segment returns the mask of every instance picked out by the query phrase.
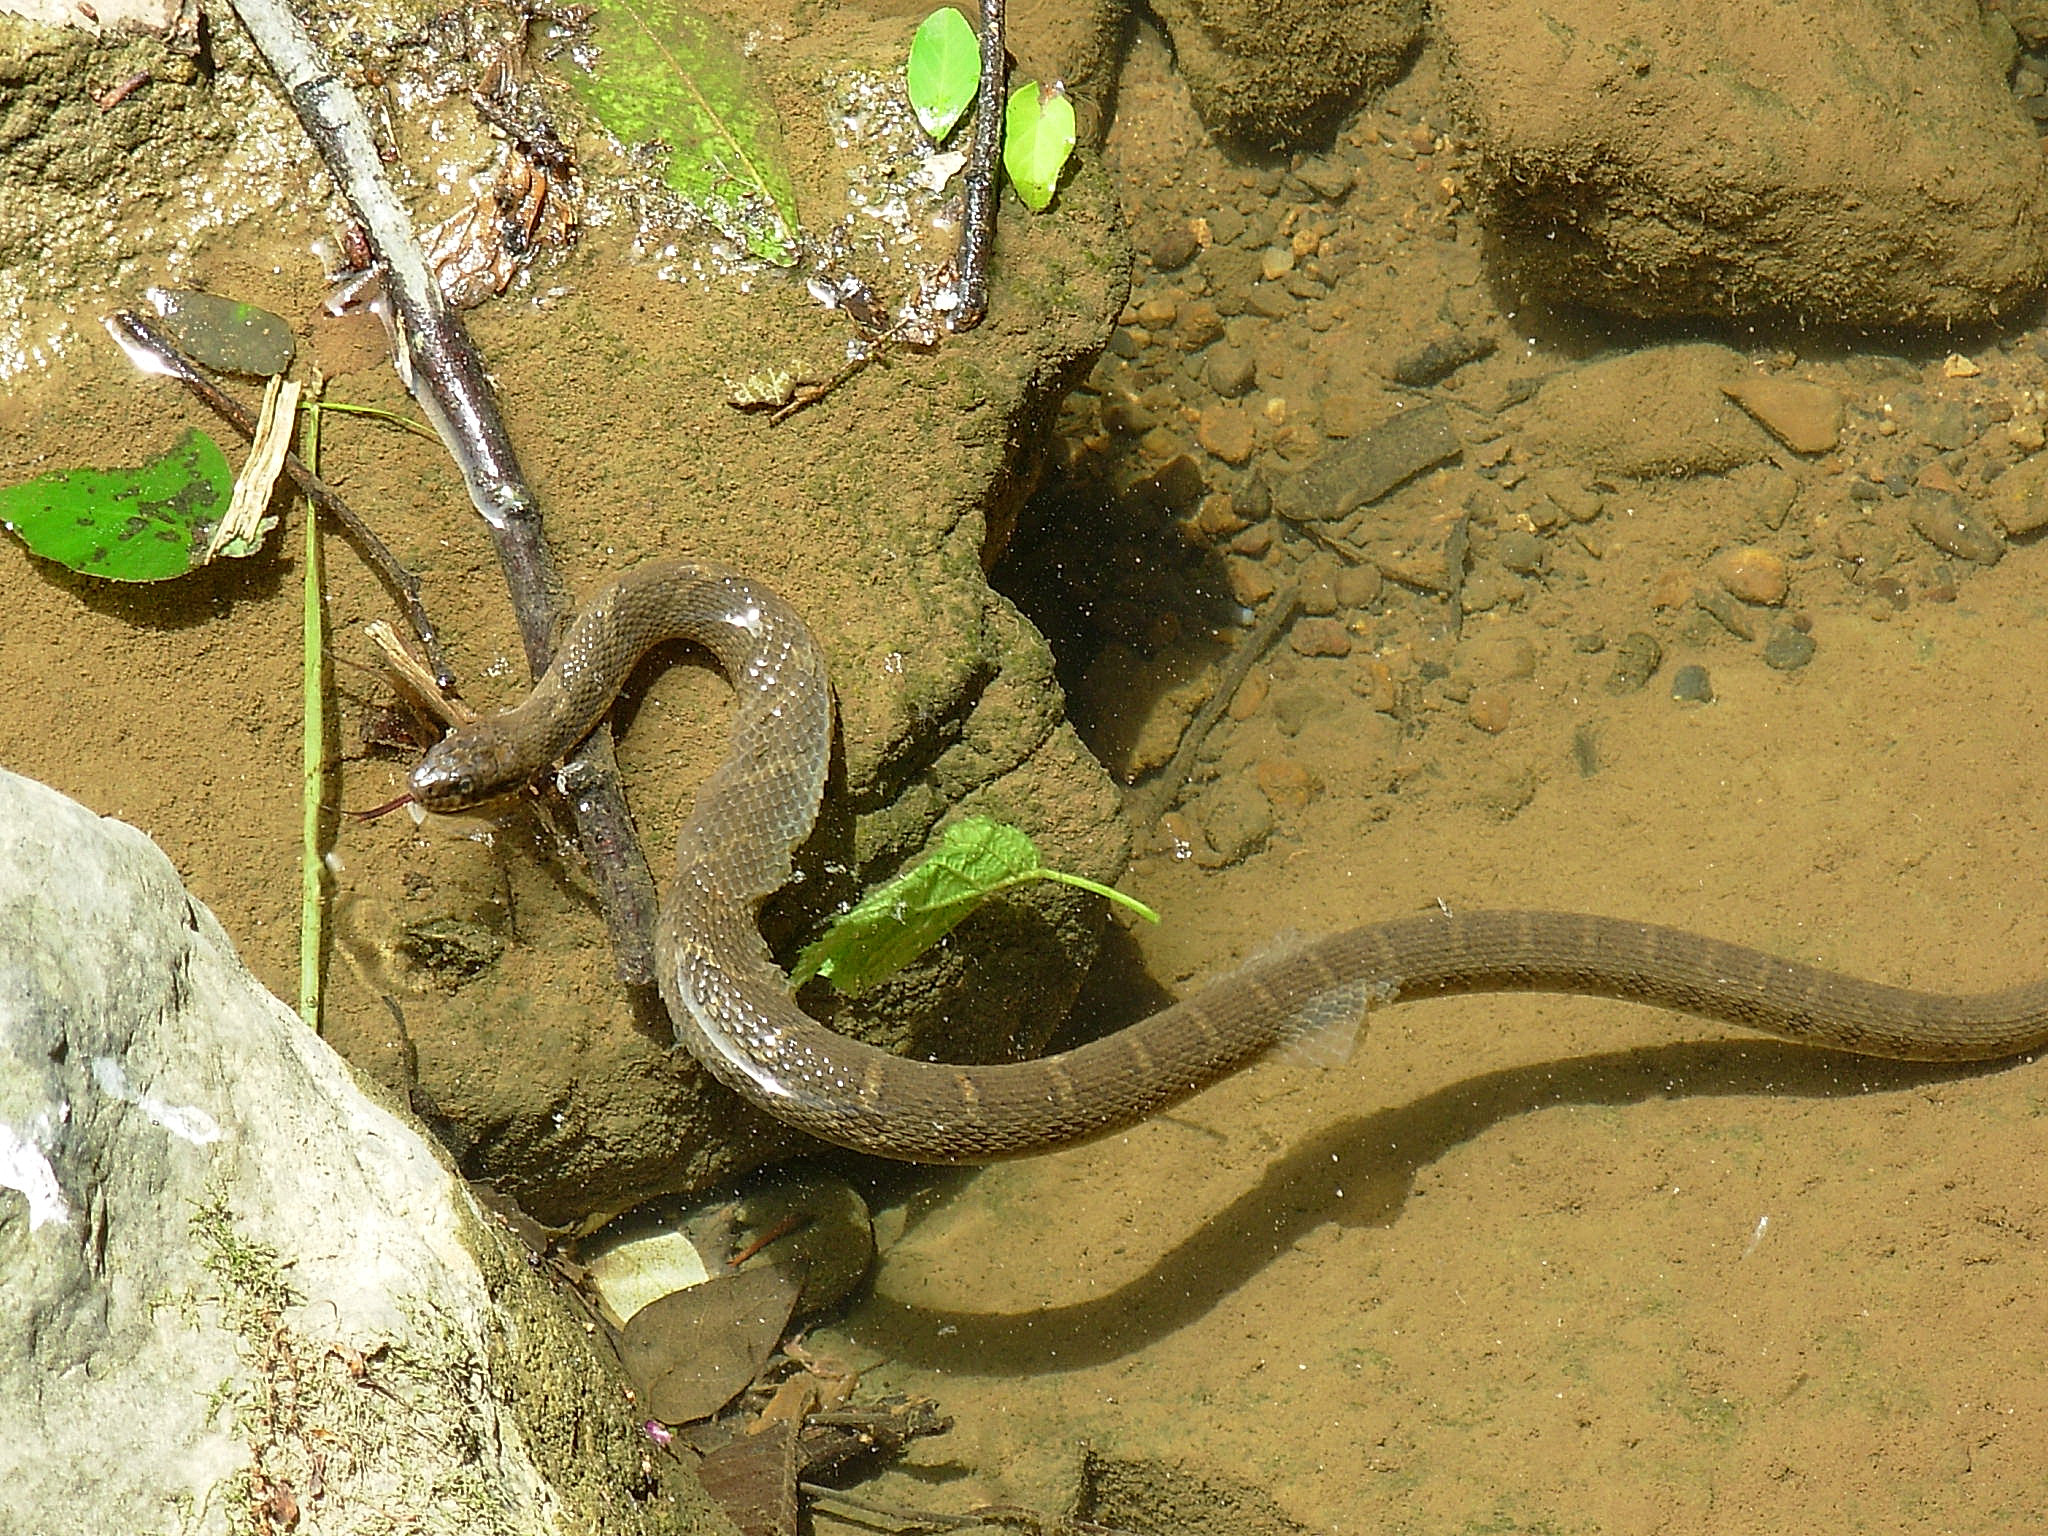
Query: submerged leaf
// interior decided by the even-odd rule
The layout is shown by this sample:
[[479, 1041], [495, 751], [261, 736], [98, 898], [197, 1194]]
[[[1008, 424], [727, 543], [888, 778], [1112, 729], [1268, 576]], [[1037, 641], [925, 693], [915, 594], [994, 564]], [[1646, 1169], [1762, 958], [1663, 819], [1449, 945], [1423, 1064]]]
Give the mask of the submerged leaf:
[[1042, 88], [1035, 82], [1026, 82], [1013, 91], [1007, 103], [1003, 151], [1004, 166], [1021, 199], [1034, 211], [1042, 211], [1049, 205], [1061, 173], [1076, 143], [1076, 121], [1073, 107], [1060, 86]]
[[915, 33], [907, 61], [906, 83], [909, 99], [922, 127], [935, 142], [945, 140], [975, 97], [980, 75], [979, 39], [960, 11], [946, 6], [929, 15]]
[[628, 145], [658, 140], [672, 151], [665, 174], [666, 184], [723, 233], [762, 259], [783, 266], [794, 264], [797, 220], [793, 188], [784, 159], [779, 119], [747, 60], [714, 23], [679, 0], [597, 0], [594, 38], [601, 52], [596, 74], [570, 69], [571, 85], [612, 135]]
[[72, 469], [0, 490], [0, 523], [19, 535], [35, 554], [90, 575], [118, 581], [154, 581], [182, 575], [198, 562], [195, 552], [228, 507], [233, 481], [224, 455], [211, 436], [192, 428], [171, 451], [139, 468], [122, 470]]
[[844, 993], [858, 993], [895, 973], [945, 936], [990, 895], [1043, 878], [1074, 885], [1123, 904], [1149, 920], [1158, 921], [1155, 913], [1130, 897], [1082, 877], [1045, 868], [1026, 833], [986, 817], [969, 817], [948, 827], [938, 847], [909, 870], [871, 891], [862, 901], [838, 917], [824, 935], [804, 950], [791, 976], [792, 988], [818, 974]]

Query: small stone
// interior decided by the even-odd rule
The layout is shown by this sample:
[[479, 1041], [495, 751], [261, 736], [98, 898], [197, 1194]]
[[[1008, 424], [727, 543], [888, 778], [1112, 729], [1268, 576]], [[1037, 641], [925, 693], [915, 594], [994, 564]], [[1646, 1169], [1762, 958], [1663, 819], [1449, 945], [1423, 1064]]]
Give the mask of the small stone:
[[1840, 393], [1824, 385], [1773, 376], [1758, 376], [1724, 387], [1724, 392], [1795, 453], [1819, 454], [1831, 451], [1838, 445], [1842, 422], [1843, 402]]
[[2008, 537], [2034, 534], [2048, 526], [2048, 464], [2029, 460], [2000, 477], [1988, 491], [1988, 511]]
[[1512, 698], [1506, 690], [1498, 687], [1481, 687], [1473, 690], [1467, 702], [1467, 717], [1475, 727], [1490, 734], [1498, 734], [1506, 730], [1511, 723], [1513, 715]]
[[1268, 674], [1256, 671], [1246, 675], [1225, 709], [1232, 720], [1241, 722], [1252, 717], [1265, 703], [1271, 691], [1271, 682]]
[[1274, 819], [1269, 805], [1239, 780], [1225, 780], [1199, 798], [1191, 808], [1199, 819], [1203, 841], [1212, 852], [1209, 858], [1196, 853], [1196, 863], [1211, 866], [1234, 864], [1256, 852], [1271, 834]]
[[1186, 223], [1170, 222], [1154, 236], [1148, 253], [1153, 270], [1161, 272], [1171, 272], [1185, 266], [1197, 253], [1199, 243], [1193, 230]]
[[1260, 255], [1261, 274], [1266, 281], [1275, 282], [1292, 271], [1295, 263], [1295, 255], [1290, 245], [1275, 245], [1267, 248]]
[[1250, 312], [1268, 319], [1282, 320], [1291, 318], [1295, 301], [1293, 295], [1282, 285], [1271, 283], [1260, 283], [1251, 288], [1246, 297], [1246, 309]]
[[1650, 598], [1652, 606], [1661, 610], [1681, 608], [1692, 600], [1695, 583], [1691, 573], [1682, 568], [1672, 568], [1661, 572], [1652, 584]]
[[1233, 498], [1229, 492], [1218, 491], [1209, 493], [1202, 498], [1193, 520], [1195, 530], [1205, 542], [1214, 543], [1237, 533], [1247, 526], [1246, 520], [1236, 509]]
[[1174, 326], [1176, 338], [1184, 350], [1196, 351], [1216, 340], [1224, 334], [1224, 320], [1215, 305], [1205, 300], [1197, 300], [1181, 308]]
[[1774, 631], [1763, 646], [1762, 657], [1766, 665], [1780, 671], [1792, 671], [1803, 667], [1811, 661], [1816, 649], [1816, 644], [1811, 635], [1790, 626], [1782, 626]]
[[1917, 491], [1908, 504], [1908, 520], [1915, 531], [1943, 553], [1986, 566], [1997, 564], [2006, 550], [2001, 538], [1956, 497], [1936, 492]]
[[1377, 567], [1366, 565], [1344, 567], [1337, 575], [1333, 584], [1339, 606], [1348, 609], [1360, 609], [1369, 608], [1378, 601], [1383, 589], [1383, 578]]
[[1203, 380], [1217, 395], [1230, 398], [1242, 395], [1250, 389], [1256, 380], [1256, 364], [1249, 354], [1226, 343], [1210, 347], [1203, 365]]
[[1961, 495], [1962, 488], [1951, 471], [1939, 460], [1933, 460], [1920, 469], [1914, 479], [1914, 484], [1920, 488], [1952, 495]]
[[1305, 809], [1320, 791], [1321, 785], [1310, 771], [1296, 760], [1284, 758], [1264, 758], [1256, 765], [1255, 776], [1259, 790], [1277, 810], [1294, 812]]
[[1546, 548], [1542, 539], [1533, 533], [1523, 529], [1510, 529], [1500, 535], [1495, 544], [1494, 557], [1508, 570], [1523, 574], [1535, 574], [1541, 571], [1545, 560]]
[[1709, 564], [1709, 573], [1725, 592], [1745, 602], [1778, 607], [1787, 597], [1789, 583], [1784, 561], [1771, 551], [1751, 546], [1743, 546], [1721, 552]]
[[1379, 657], [1365, 657], [1352, 675], [1351, 684], [1354, 692], [1378, 713], [1393, 713], [1398, 703], [1398, 691], [1391, 667]]
[[1341, 622], [1333, 618], [1309, 617], [1296, 622], [1290, 634], [1290, 647], [1300, 655], [1312, 657], [1342, 657], [1351, 654], [1353, 642], [1349, 632]]
[[1276, 589], [1276, 583], [1264, 566], [1255, 560], [1240, 557], [1228, 560], [1225, 569], [1226, 581], [1234, 601], [1246, 608], [1256, 607], [1271, 597]]
[[1151, 297], [1138, 304], [1136, 316], [1138, 323], [1152, 330], [1160, 330], [1172, 326], [1177, 318], [1178, 310], [1174, 301], [1164, 297]]
[[1640, 690], [1661, 665], [1662, 657], [1660, 642], [1646, 632], [1636, 631], [1625, 636], [1616, 647], [1615, 662], [1605, 685], [1610, 694], [1622, 695]]
[[1678, 668], [1672, 677], [1671, 696], [1677, 702], [1703, 704], [1713, 701], [1714, 695], [1709, 676], [1705, 668], [1697, 664], [1688, 664]]
[[1319, 157], [1302, 160], [1294, 169], [1293, 175], [1301, 183], [1326, 201], [1335, 202], [1340, 200], [1351, 190], [1355, 173], [1349, 163], [1335, 157]]
[[1251, 524], [1232, 537], [1230, 547], [1232, 552], [1254, 558], [1263, 558], [1272, 548], [1276, 540], [1274, 525], [1269, 521]]
[[1942, 374], [1944, 378], [1953, 380], [1979, 377], [1983, 373], [1982, 367], [1963, 354], [1957, 353], [1948, 355], [1942, 366]]
[[1327, 554], [1318, 554], [1303, 565], [1299, 579], [1297, 601], [1303, 614], [1325, 617], [1335, 614], [1340, 606], [1335, 587], [1336, 578], [1340, 569], [1335, 559]]
[[1316, 720], [1333, 718], [1342, 708], [1342, 698], [1319, 681], [1312, 683], [1296, 683], [1284, 687], [1276, 686], [1272, 691], [1271, 708], [1275, 726], [1286, 736], [1295, 737]]
[[1255, 442], [1253, 419], [1250, 413], [1240, 406], [1221, 404], [1205, 408], [1200, 414], [1196, 432], [1197, 440], [1204, 449], [1225, 463], [1242, 464], [1250, 458]]

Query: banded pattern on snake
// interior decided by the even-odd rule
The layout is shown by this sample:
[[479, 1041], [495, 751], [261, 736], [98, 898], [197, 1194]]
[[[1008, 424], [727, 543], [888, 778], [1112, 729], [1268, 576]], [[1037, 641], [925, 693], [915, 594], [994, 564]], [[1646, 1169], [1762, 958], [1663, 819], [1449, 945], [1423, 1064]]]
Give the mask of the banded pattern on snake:
[[1832, 1049], [1912, 1061], [1996, 1060], [2048, 1045], [2048, 980], [1975, 995], [1909, 991], [1835, 973], [1675, 929], [1556, 911], [1432, 912], [1354, 928], [1252, 965], [1117, 1033], [1055, 1056], [1018, 1063], [963, 1067], [906, 1059], [833, 1033], [800, 1011], [755, 924], [759, 905], [789, 878], [792, 852], [814, 823], [829, 760], [833, 702], [822, 655], [810, 631], [787, 603], [747, 576], [715, 565], [661, 560], [638, 565], [603, 589], [578, 616], [548, 672], [518, 708], [449, 734], [412, 773], [412, 795], [429, 810], [454, 810], [515, 790], [567, 753], [601, 718], [641, 655], [664, 640], [690, 639], [713, 653], [738, 694], [731, 747], [678, 834], [677, 870], [665, 894], [655, 939], [661, 990], [678, 1038], [714, 1076], [764, 1111], [813, 1136], [872, 1154], [920, 1162], [975, 1163], [1039, 1153], [1129, 1126], [1227, 1076], [1298, 1033], [1318, 1012], [1460, 993], [1544, 990], [1633, 1000]]

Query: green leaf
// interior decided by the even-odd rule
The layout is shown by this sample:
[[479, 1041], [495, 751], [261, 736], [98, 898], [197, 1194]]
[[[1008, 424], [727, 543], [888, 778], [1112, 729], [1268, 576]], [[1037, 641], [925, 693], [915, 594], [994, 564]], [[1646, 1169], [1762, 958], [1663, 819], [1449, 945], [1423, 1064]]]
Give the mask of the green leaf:
[[569, 69], [570, 84], [612, 135], [628, 145], [658, 140], [671, 150], [665, 183], [723, 234], [761, 259], [786, 267], [796, 261], [797, 217], [794, 192], [784, 158], [779, 120], [747, 60], [716, 25], [678, 0], [597, 0], [594, 39], [601, 51], [597, 73]]
[[1021, 199], [1034, 211], [1043, 211], [1050, 203], [1060, 175], [1076, 143], [1076, 126], [1074, 109], [1060, 86], [1042, 89], [1034, 82], [1026, 82], [1011, 93], [1006, 107], [1003, 163]]
[[911, 869], [871, 891], [802, 953], [790, 979], [794, 989], [814, 975], [823, 976], [842, 992], [857, 994], [896, 972], [940, 940], [992, 894], [1043, 878], [1073, 885], [1123, 904], [1151, 922], [1158, 916], [1133, 898], [1085, 878], [1045, 868], [1031, 840], [1019, 829], [984, 817], [969, 817], [947, 828], [938, 847]]
[[922, 127], [935, 142], [945, 140], [975, 98], [980, 73], [979, 37], [959, 10], [947, 6], [931, 13], [917, 29], [909, 54], [905, 77], [909, 98]]
[[35, 554], [89, 575], [118, 581], [145, 582], [180, 576], [190, 569], [210, 530], [227, 509], [234, 482], [224, 455], [212, 438], [195, 427], [166, 454], [137, 469], [103, 471], [84, 468], [62, 471], [0, 490], [0, 524], [19, 535]]

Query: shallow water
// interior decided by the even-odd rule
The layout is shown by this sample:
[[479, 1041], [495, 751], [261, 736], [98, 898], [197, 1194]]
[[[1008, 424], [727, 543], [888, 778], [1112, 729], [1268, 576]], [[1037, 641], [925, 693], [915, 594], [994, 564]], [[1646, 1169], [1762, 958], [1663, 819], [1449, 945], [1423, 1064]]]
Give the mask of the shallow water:
[[[1376, 1014], [1347, 1069], [1266, 1066], [1105, 1144], [941, 1182], [902, 1211], [865, 1306], [812, 1342], [868, 1366], [867, 1385], [935, 1395], [957, 1423], [870, 1492], [914, 1505], [1063, 1504], [1081, 1444], [1263, 1489], [1315, 1531], [1779, 1532], [1799, 1529], [2007, 1533], [2048, 1524], [2036, 1453], [2048, 1434], [2038, 1301], [2048, 1287], [2038, 1146], [2048, 1087], [2033, 1063], [1952, 1072], [1830, 1057], [1614, 1002], [1480, 997]], [[1804, 496], [1877, 460], [1888, 438], [1951, 406], [2038, 421], [2045, 373], [2025, 331], [1978, 351], [1982, 372], [1949, 378], [1938, 355], [1823, 360], [1853, 410], [1838, 463], [1778, 457], [1729, 475], [1619, 485], [1583, 529], [1544, 528], [1550, 563], [1511, 599], [1458, 616], [1440, 595], [1390, 582], [1372, 602], [1338, 609], [1351, 655], [1303, 655], [1283, 641], [1213, 741], [1183, 825], [1195, 837], [1264, 806], [1266, 841], [1242, 860], [1181, 857], [1171, 832], [1123, 882], [1168, 919], [1127, 936], [1155, 984], [1177, 990], [1228, 969], [1273, 940], [1441, 904], [1566, 906], [1669, 923], [1895, 982], [1973, 989], [2032, 977], [2048, 944], [2040, 887], [2042, 705], [2025, 641], [2048, 614], [2042, 549], [2024, 542], [1987, 571], [1914, 549], [1899, 562], [1905, 605], [1857, 583]], [[160, 610], [130, 596], [26, 580], [0, 636], [11, 701], [0, 756], [162, 839], [273, 988], [291, 988], [297, 617], [282, 562]], [[1359, 181], [1340, 208], [1302, 204], [1295, 230], [1328, 226], [1329, 291], [1250, 329], [1252, 469], [1305, 462], [1372, 380], [1365, 347], [1450, 312], [1466, 331], [1504, 328], [1455, 187], [1462, 165], [1429, 60], [1344, 136]], [[1084, 621], [1061, 617], [1077, 699], [1132, 707], [1131, 674], [1085, 686], [1106, 639], [1145, 656], [1218, 625], [1313, 553], [1284, 531], [1268, 555], [1218, 535], [1151, 550], [1098, 516]], [[1077, 484], [1122, 486], [1189, 456], [1213, 489], [1242, 483], [1202, 441], [1213, 382], [1174, 355], [1190, 279], [1163, 273], [1140, 283], [1129, 340], [1066, 419]], [[1239, 225], [1287, 199], [1205, 144], [1155, 42], [1140, 43], [1112, 141], [1135, 227], [1195, 217]], [[24, 462], [74, 443], [166, 428], [177, 407], [129, 393], [104, 358], [0, 406]], [[1789, 673], [1688, 605], [1710, 558], [1743, 543], [1784, 559], [1814, 657]], [[1524, 313], [1508, 345], [1442, 387], [1493, 404], [1622, 340]], [[515, 420], [543, 481], [580, 482], [602, 424], [549, 402], [549, 359], [513, 359]], [[453, 480], [342, 441], [342, 472], [456, 507]], [[1665, 665], [1640, 692], [1609, 692], [1617, 641], [1638, 628], [1665, 638]], [[304, 245], [296, 228], [276, 248], [210, 253], [195, 275], [238, 290]], [[485, 563], [420, 531], [414, 552], [458, 589]], [[557, 1005], [609, 1006], [603, 964], [582, 956]], [[335, 607], [342, 623], [381, 610], [381, 598], [344, 564]], [[1672, 672], [1704, 665], [1714, 702], [1674, 702]], [[307, 313], [320, 284], [302, 263], [276, 284]], [[714, 740], [719, 697], [709, 685], [683, 712]], [[360, 399], [396, 402], [381, 365], [352, 381]], [[599, 550], [613, 530], [595, 509], [575, 531]], [[1141, 430], [1105, 421], [1136, 399]]]

